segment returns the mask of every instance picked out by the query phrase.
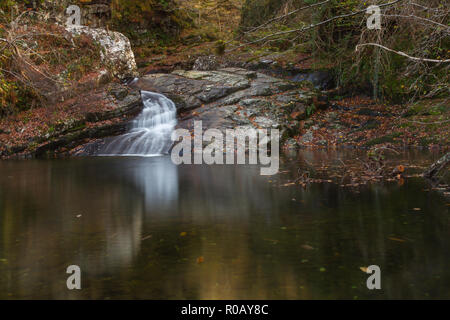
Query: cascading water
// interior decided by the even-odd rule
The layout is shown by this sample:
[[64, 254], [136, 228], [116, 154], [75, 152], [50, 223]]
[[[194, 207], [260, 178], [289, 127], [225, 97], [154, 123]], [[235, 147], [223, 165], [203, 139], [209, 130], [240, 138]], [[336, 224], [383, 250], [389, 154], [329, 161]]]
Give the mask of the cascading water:
[[171, 134], [175, 127], [176, 123], [176, 108], [174, 103], [169, 99], [163, 95], [142, 90], [141, 94], [144, 106], [142, 113], [132, 122], [132, 126], [128, 133], [122, 135], [111, 139], [99, 150], [98, 155], [103, 156], [154, 156], [167, 154], [172, 144], [171, 138]]

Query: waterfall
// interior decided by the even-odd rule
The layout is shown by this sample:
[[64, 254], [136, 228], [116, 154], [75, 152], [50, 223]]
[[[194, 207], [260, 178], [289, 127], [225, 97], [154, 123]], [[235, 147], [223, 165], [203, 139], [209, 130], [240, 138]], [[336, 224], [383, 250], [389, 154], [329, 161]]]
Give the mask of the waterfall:
[[167, 154], [172, 144], [171, 138], [171, 134], [175, 127], [176, 123], [176, 108], [174, 103], [169, 99], [163, 95], [142, 90], [141, 94], [144, 106], [142, 113], [132, 122], [131, 129], [127, 133], [107, 141], [103, 147], [99, 150], [98, 155], [103, 156], [155, 156]]

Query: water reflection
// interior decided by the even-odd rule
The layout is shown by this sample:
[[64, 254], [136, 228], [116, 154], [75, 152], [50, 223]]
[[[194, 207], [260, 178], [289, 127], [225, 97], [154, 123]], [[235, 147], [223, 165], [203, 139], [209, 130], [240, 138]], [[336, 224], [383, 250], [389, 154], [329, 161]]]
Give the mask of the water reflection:
[[[438, 193], [422, 191], [427, 187], [421, 180], [411, 180], [401, 187], [394, 184], [368, 186], [358, 190], [342, 189], [331, 184], [313, 185], [306, 189], [280, 186], [294, 176], [300, 159], [294, 154], [291, 161], [285, 161], [282, 170], [293, 171], [272, 177], [262, 177], [255, 166], [174, 166], [168, 157], [150, 158], [92, 158], [88, 159], [0, 162], [0, 298], [79, 298], [232, 299], [371, 298], [450, 298], [449, 287], [449, 217], [445, 199]], [[366, 275], [358, 269], [371, 264], [381, 265], [383, 275], [381, 292], [368, 291], [365, 286]], [[67, 291], [65, 268], [71, 264], [78, 264], [83, 271], [82, 290], [75, 292]], [[301, 154], [311, 163], [319, 163], [338, 158], [343, 155], [317, 152]]]

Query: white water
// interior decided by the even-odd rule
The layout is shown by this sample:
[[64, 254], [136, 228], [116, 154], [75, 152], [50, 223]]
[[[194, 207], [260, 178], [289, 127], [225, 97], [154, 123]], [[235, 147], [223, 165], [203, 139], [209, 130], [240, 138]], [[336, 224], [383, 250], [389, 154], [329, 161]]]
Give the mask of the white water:
[[174, 103], [169, 99], [163, 95], [142, 90], [141, 94], [144, 106], [142, 113], [132, 122], [132, 126], [128, 133], [122, 135], [108, 140], [104, 146], [99, 151], [99, 156], [157, 156], [167, 154], [172, 144], [171, 136], [176, 124], [176, 108]]

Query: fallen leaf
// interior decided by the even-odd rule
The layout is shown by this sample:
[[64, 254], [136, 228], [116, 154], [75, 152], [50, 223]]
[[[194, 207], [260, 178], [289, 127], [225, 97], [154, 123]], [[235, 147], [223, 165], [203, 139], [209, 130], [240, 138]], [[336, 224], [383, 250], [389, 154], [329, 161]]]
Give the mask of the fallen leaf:
[[197, 264], [200, 264], [204, 262], [204, 258], [205, 257], [201, 256], [197, 258]]
[[414, 211], [421, 211], [421, 208], [413, 208]]
[[293, 183], [288, 183], [281, 185], [281, 187], [285, 187], [295, 185], [295, 182], [291, 182]]
[[404, 242], [405, 242], [405, 240], [393, 237], [389, 237], [388, 239], [393, 241]]
[[187, 232], [181, 232], [180, 235], [182, 237], [186, 236], [187, 234]]
[[310, 250], [314, 250], [314, 247], [311, 246], [307, 244], [305, 244], [301, 246], [303, 249]]
[[367, 267], [360, 267], [360, 270], [364, 272], [365, 273], [367, 273]]

